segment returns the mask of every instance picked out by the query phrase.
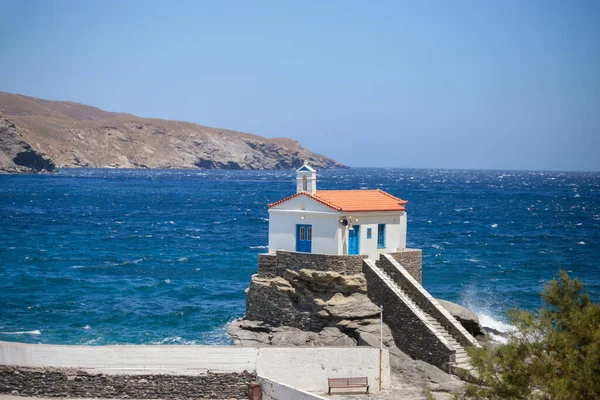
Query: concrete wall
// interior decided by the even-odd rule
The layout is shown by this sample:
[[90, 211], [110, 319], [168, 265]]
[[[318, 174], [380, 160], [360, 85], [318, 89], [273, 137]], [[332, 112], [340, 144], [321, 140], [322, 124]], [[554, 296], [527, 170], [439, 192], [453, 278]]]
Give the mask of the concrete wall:
[[455, 362], [455, 350], [440, 333], [427, 323], [425, 315], [418, 309], [414, 307], [405, 295], [388, 282], [383, 273], [372, 261], [367, 259], [363, 262], [365, 275], [367, 279], [368, 295], [372, 302], [383, 307], [383, 316], [384, 320], [390, 328], [395, 342], [399, 349], [412, 357], [425, 361], [446, 371], [450, 371], [450, 365]]
[[362, 272], [362, 260], [367, 257], [364, 255], [332, 255], [301, 253], [285, 251], [277, 251], [276, 254], [263, 254], [259, 255], [259, 261], [258, 272], [259, 276], [281, 276], [286, 269], [296, 270], [303, 269], [310, 269], [324, 271], [332, 271], [347, 275], [357, 274]]
[[[342, 377], [367, 376], [374, 390], [378, 387], [379, 371], [379, 349], [367, 347], [299, 347], [285, 348], [277, 347], [251, 348], [231, 346], [149, 346], [143, 345], [95, 346], [43, 345], [0, 342], [0, 365], [31, 367], [53, 367], [78, 369], [92, 373], [140, 375], [154, 375], [159, 374], [185, 376], [197, 376], [212, 373], [241, 373], [248, 371], [303, 390], [312, 390], [327, 391], [327, 378]], [[390, 386], [389, 353], [384, 351], [384, 389]]]
[[383, 255], [376, 264], [392, 277], [396, 284], [400, 286], [420, 308], [434, 318], [463, 346], [473, 346], [480, 347], [475, 338], [467, 332], [461, 324], [426, 291], [391, 255]]
[[[330, 347], [294, 348], [281, 348], [273, 347], [263, 348], [259, 350], [257, 374], [301, 389], [313, 391], [321, 391], [326, 392], [328, 388], [327, 378], [360, 377], [367, 376], [373, 392], [377, 391], [379, 386], [379, 348], [361, 347], [350, 348]], [[383, 388], [388, 389], [390, 384], [389, 354], [386, 349], [383, 353]]]
[[262, 377], [258, 377], [258, 381], [260, 385], [262, 400], [325, 400], [326, 398], [313, 393], [298, 389], [282, 383], [280, 383], [270, 379]]
[[0, 365], [16, 365], [34, 367], [50, 367], [79, 368], [90, 371], [105, 373], [158, 374], [196, 375], [205, 373], [209, 370], [216, 372], [230, 372], [255, 371], [258, 357], [258, 349], [229, 346], [200, 346], [166, 345], [157, 346], [141, 345], [84, 346], [66, 345], [42, 345], [5, 342], [0, 342]]

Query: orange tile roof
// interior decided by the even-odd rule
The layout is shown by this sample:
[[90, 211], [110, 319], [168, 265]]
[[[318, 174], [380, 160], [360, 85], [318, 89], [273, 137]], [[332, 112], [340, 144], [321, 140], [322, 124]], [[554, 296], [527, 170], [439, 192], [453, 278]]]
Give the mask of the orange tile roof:
[[301, 195], [307, 196], [337, 211], [344, 212], [364, 212], [387, 211], [406, 211], [404, 206], [407, 202], [381, 190], [318, 190], [315, 195], [305, 192], [297, 193], [267, 206], [270, 208]]

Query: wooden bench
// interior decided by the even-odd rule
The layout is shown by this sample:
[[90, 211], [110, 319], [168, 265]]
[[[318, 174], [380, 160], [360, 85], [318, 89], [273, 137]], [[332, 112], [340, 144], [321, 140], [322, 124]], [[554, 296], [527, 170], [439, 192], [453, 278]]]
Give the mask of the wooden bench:
[[366, 388], [366, 393], [369, 394], [369, 386], [367, 377], [358, 377], [354, 378], [328, 378], [329, 391], [328, 392], [331, 396], [331, 390], [335, 388], [336, 389], [361, 388]]

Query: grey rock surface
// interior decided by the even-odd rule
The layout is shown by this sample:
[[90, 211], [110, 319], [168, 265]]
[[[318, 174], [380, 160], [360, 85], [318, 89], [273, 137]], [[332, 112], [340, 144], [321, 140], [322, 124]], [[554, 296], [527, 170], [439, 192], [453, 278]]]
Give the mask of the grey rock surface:
[[483, 327], [482, 327], [476, 314], [465, 307], [445, 300], [436, 299], [454, 318], [458, 320], [465, 329], [472, 335], [476, 337], [487, 335]]
[[371, 317], [379, 315], [380, 311], [379, 307], [372, 303], [366, 295], [359, 293], [355, 293], [347, 297], [337, 292], [332, 298], [318, 306], [329, 315], [328, 316], [333, 318], [354, 319], [359, 319]]

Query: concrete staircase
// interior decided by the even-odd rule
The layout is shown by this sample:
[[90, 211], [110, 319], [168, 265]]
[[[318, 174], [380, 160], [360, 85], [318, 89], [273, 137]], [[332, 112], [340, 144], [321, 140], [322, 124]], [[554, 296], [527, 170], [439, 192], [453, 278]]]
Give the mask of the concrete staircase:
[[414, 302], [408, 294], [408, 293], [401, 288], [387, 272], [380, 268], [379, 269], [384, 276], [388, 284], [404, 296], [405, 300], [413, 310], [419, 310], [425, 317], [425, 321], [444, 337], [444, 338], [455, 350], [455, 363], [451, 368], [451, 372], [457, 374], [469, 373], [473, 368], [470, 363], [470, 359], [463, 346], [444, 328], [442, 324], [429, 314], [427, 313]]

